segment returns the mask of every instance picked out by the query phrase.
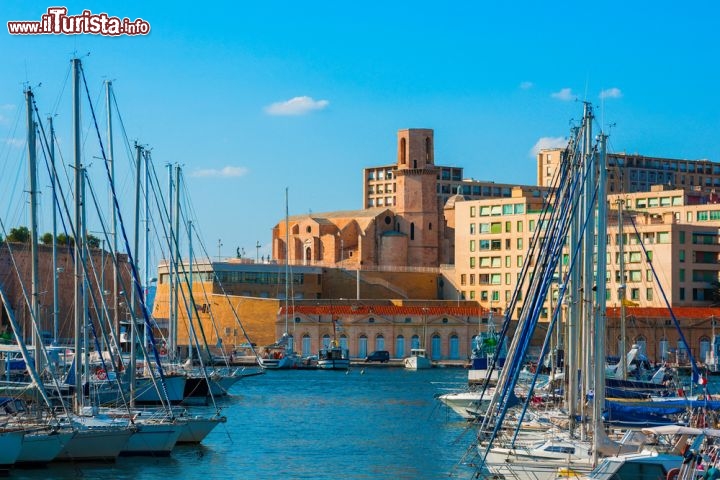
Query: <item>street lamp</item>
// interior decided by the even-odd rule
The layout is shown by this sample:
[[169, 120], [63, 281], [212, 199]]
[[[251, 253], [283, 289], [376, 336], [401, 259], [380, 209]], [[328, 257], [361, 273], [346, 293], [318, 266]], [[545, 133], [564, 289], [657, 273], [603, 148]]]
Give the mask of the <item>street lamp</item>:
[[259, 241], [257, 241], [256, 244], [256, 263], [259, 263], [259, 250], [261, 247], [261, 245]]
[[218, 263], [221, 259], [221, 248], [223, 245], [221, 239], [218, 239], [218, 244], [217, 242], [218, 248]]

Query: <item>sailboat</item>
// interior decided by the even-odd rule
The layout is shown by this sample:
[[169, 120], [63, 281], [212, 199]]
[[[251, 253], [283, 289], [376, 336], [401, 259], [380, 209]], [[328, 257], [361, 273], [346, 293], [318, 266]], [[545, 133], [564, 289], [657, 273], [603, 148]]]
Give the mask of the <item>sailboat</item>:
[[[478, 434], [490, 433], [477, 444], [482, 466], [494, 475], [524, 479], [549, 480], [556, 477], [558, 469], [564, 468], [577, 473], [589, 472], [596, 463], [599, 455], [610, 452], [618, 454], [638, 447], [612, 444], [605, 433], [602, 416], [605, 400], [605, 352], [604, 347], [606, 290], [604, 281], [594, 282], [594, 278], [606, 279], [606, 235], [600, 233], [594, 246], [595, 217], [599, 233], [606, 230], [606, 201], [599, 201], [595, 210], [596, 195], [604, 195], [606, 178], [605, 135], [600, 134], [598, 147], [592, 146], [592, 109], [586, 102], [582, 126], [575, 129], [565, 153], [563, 170], [555, 177], [556, 187], [552, 208], [548, 203], [541, 214], [542, 229], [537, 230], [532, 241], [534, 269], [528, 280], [529, 286], [510, 349], [511, 354], [502, 372], [490, 406]], [[560, 302], [570, 284], [570, 296], [577, 301], [571, 307], [569, 324], [574, 328], [569, 332], [567, 367], [568, 385], [567, 412], [561, 412], [570, 428], [550, 438], [530, 445], [520, 445], [515, 441], [523, 423], [517, 425], [514, 438], [505, 444], [495, 444], [509, 410], [516, 407], [523, 409], [519, 421], [529, 406], [530, 394], [520, 408], [514, 391], [530, 340], [538, 322], [540, 309], [547, 295], [568, 237], [572, 255], [559, 292]], [[545, 357], [559, 313], [556, 309], [548, 327], [540, 356]], [[584, 411], [586, 404], [579, 401], [580, 386], [592, 401], [592, 412]], [[592, 417], [592, 423], [576, 425], [578, 414]], [[529, 261], [523, 267], [523, 275], [529, 274]], [[514, 311], [515, 296], [506, 312]], [[583, 338], [575, 327], [582, 325]]]
[[289, 230], [288, 187], [285, 190], [285, 227], [286, 231], [285, 252], [285, 291], [284, 304], [285, 322], [284, 331], [280, 339], [276, 342], [262, 348], [258, 361], [261, 367], [265, 369], [290, 369], [299, 368], [302, 362], [301, 358], [294, 350], [294, 346], [291, 338], [288, 332], [289, 315], [288, 306], [290, 292], [289, 291], [290, 274], [289, 269]]
[[350, 362], [348, 349], [344, 348], [338, 343], [337, 336], [336, 318], [332, 318], [333, 330], [333, 338], [329, 345], [320, 349], [318, 355], [317, 366], [319, 369], [330, 370], [347, 370], [350, 366]]

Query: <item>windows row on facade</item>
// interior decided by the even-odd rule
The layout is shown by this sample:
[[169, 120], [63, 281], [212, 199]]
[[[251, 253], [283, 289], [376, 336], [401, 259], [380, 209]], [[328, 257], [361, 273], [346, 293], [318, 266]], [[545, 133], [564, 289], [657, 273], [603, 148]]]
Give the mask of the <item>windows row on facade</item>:
[[[354, 346], [350, 348], [350, 340], [347, 335], [343, 334], [337, 338], [341, 348], [348, 350], [351, 358], [362, 359], [373, 351], [384, 350], [389, 351], [391, 358], [403, 358], [409, 356], [411, 349], [421, 348], [422, 343], [419, 335], [406, 336], [398, 335], [393, 338], [386, 338], [383, 334], [378, 334], [372, 337], [363, 334], [355, 339]], [[465, 360], [469, 357], [475, 337], [474, 335], [466, 345], [462, 345], [461, 337], [457, 334], [451, 333], [444, 338], [440, 333], [435, 333], [428, 337], [429, 345], [424, 345], [428, 355], [432, 360]], [[296, 346], [294, 337], [290, 335], [290, 345], [303, 356], [308, 356], [316, 354], [320, 348], [326, 348], [330, 346], [332, 339], [327, 333], [318, 340], [313, 341], [311, 334], [304, 334], [297, 339], [300, 344]]]

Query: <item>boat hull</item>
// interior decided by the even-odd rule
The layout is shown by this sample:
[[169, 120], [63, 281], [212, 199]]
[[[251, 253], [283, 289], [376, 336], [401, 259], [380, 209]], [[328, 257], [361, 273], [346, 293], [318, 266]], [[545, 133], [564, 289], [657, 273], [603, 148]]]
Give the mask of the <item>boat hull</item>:
[[201, 443], [208, 434], [218, 425], [226, 422], [226, 418], [221, 416], [222, 417], [180, 417], [179, 422], [183, 428], [181, 428], [177, 443], [185, 444], [190, 443], [194, 444]]
[[350, 362], [349, 359], [328, 359], [326, 360], [319, 360], [317, 363], [317, 368], [325, 370], [348, 370], [350, 366]]
[[123, 448], [120, 452], [120, 456], [169, 456], [185, 426], [168, 422], [149, 423], [144, 423], [136, 424], [137, 430], [132, 434]]
[[75, 432], [69, 430], [65, 431], [56, 431], [50, 432], [46, 431], [34, 432], [29, 432], [25, 434], [20, 454], [16, 460], [16, 464], [44, 464], [52, 461], [59, 455], [63, 448], [73, 437]]
[[70, 440], [66, 443], [56, 459], [62, 461], [115, 461], [127, 443], [133, 432], [130, 428], [97, 427], [81, 427]]
[[[156, 404], [165, 403], [165, 401], [161, 401], [161, 393], [157, 391], [159, 388], [162, 393], [162, 389], [160, 385], [156, 388], [152, 378], [141, 378], [136, 380], [135, 399], [135, 403], [146, 404]], [[184, 398], [185, 386], [187, 380], [185, 375], [167, 375], [164, 377], [168, 401], [174, 404], [181, 403]]]

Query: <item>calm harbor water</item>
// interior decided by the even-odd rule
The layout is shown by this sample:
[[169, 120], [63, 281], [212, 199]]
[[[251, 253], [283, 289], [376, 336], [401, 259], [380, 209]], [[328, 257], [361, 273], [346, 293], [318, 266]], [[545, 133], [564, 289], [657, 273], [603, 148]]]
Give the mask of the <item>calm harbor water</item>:
[[246, 378], [231, 388], [232, 395], [218, 401], [229, 421], [217, 427], [200, 446], [177, 446], [169, 458], [120, 458], [115, 464], [53, 464], [41, 470], [13, 469], [10, 477], [33, 479], [48, 478], [125, 479], [191, 478], [220, 479], [288, 478], [293, 479], [414, 479], [471, 478], [473, 470], [458, 463], [473, 437], [465, 422], [441, 405], [434, 395], [467, 385], [467, 370], [454, 368], [439, 368], [423, 371], [407, 371], [401, 368], [373, 367], [353, 367], [349, 372], [309, 370], [305, 371], [271, 371], [263, 375]]

